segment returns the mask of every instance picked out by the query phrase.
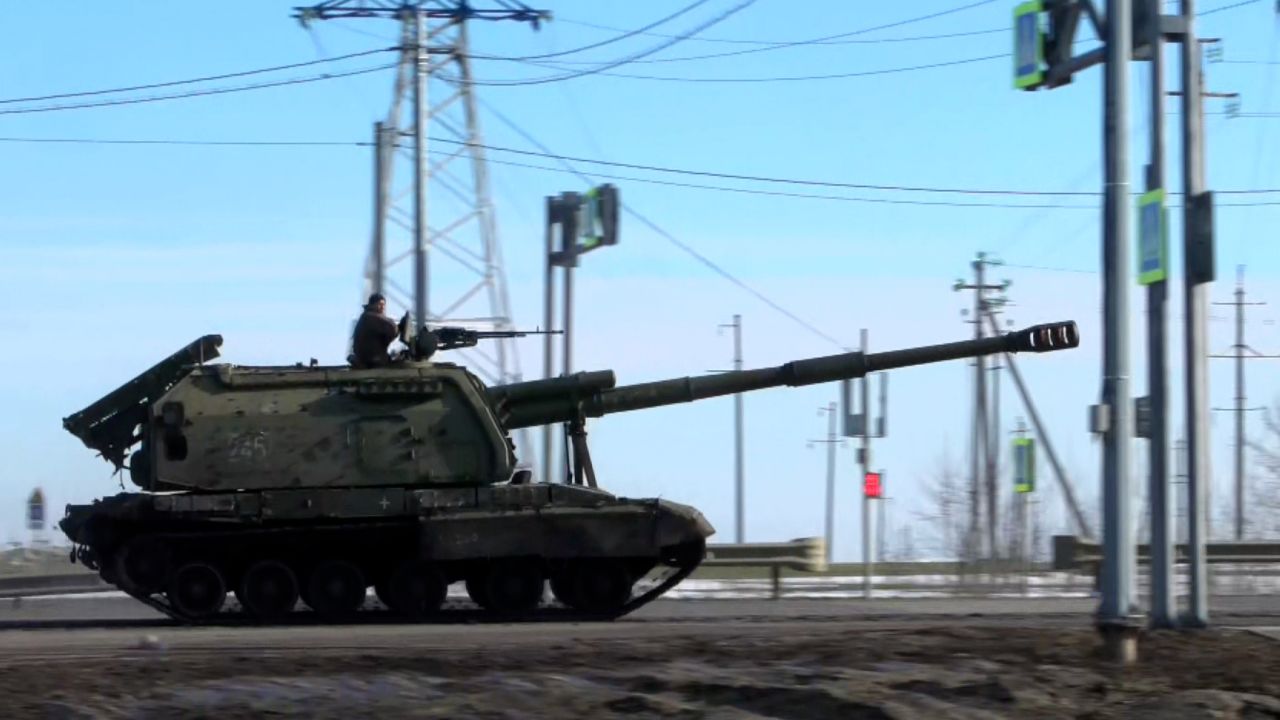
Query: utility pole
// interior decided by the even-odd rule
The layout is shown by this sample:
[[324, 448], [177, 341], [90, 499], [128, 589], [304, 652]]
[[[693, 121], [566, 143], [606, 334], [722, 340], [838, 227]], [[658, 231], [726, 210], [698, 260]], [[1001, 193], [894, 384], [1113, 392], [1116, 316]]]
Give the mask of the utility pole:
[[1188, 542], [1189, 512], [1189, 501], [1187, 491], [1187, 468], [1186, 443], [1184, 439], [1179, 438], [1174, 445], [1175, 472], [1174, 477], [1174, 486], [1177, 499], [1176, 508], [1178, 520], [1177, 524], [1178, 528], [1175, 534], [1177, 543], [1182, 544]]
[[[859, 381], [861, 389], [861, 415], [863, 419], [862, 442], [859, 454], [862, 476], [864, 483], [870, 470], [871, 456], [871, 439], [869, 391], [868, 379], [865, 374]], [[873, 560], [870, 504], [871, 500], [864, 491], [862, 501], [862, 521], [864, 576], [864, 599], [870, 599], [872, 586], [872, 564]], [[860, 352], [865, 356], [868, 352], [868, 331], [864, 327], [860, 332]]]
[[[1003, 353], [1004, 359], [1040, 442], [1044, 447], [1046, 456], [1064, 494], [1064, 498], [1078, 533], [1084, 538], [1093, 538], [1093, 532], [1076, 498], [1072, 485], [1055, 452], [1050, 438], [1039, 416], [1034, 401], [1021, 376], [1012, 353]], [[993, 315], [988, 313], [987, 321], [993, 333], [999, 333], [999, 327]]]
[[[1202, 88], [1199, 44], [1196, 38], [1194, 0], [1182, 0], [1180, 16], [1164, 16], [1159, 0], [1108, 0], [1105, 18], [1098, 11], [1093, 0], [1069, 0], [1046, 4], [1027, 2], [1015, 9], [1015, 87], [1025, 89], [1056, 88], [1071, 82], [1072, 74], [1099, 63], [1105, 63], [1104, 108], [1105, 199], [1103, 256], [1104, 354], [1101, 402], [1091, 408], [1091, 431], [1102, 435], [1104, 512], [1102, 594], [1097, 623], [1114, 658], [1129, 664], [1136, 659], [1135, 595], [1134, 584], [1136, 560], [1133, 540], [1128, 450], [1134, 424], [1129, 389], [1128, 309], [1128, 225], [1122, 211], [1129, 194], [1127, 137], [1129, 62], [1157, 57], [1160, 47], [1155, 38], [1181, 42], [1183, 111], [1182, 118], [1184, 208], [1186, 415], [1188, 438], [1189, 552], [1191, 583], [1189, 625], [1204, 626], [1208, 623], [1203, 502], [1209, 476], [1205, 338], [1206, 332], [1205, 285], [1214, 280], [1213, 199], [1204, 188]], [[1105, 45], [1076, 57], [1072, 55], [1076, 29], [1086, 15]], [[1153, 248], [1160, 243], [1143, 243], [1143, 270]], [[1041, 27], [1042, 14], [1049, 16], [1048, 32]], [[1160, 239], [1161, 232], [1149, 233], [1143, 239]]]
[[1132, 493], [1129, 452], [1133, 429], [1129, 373], [1129, 227], [1126, 214], [1130, 192], [1127, 139], [1132, 7], [1130, 0], [1108, 0], [1105, 31], [1104, 118], [1105, 189], [1103, 239], [1104, 295], [1103, 304], [1104, 330], [1101, 405], [1105, 418], [1098, 428], [1103, 436], [1102, 490], [1104, 510], [1103, 525], [1102, 600], [1098, 618], [1099, 626], [1113, 655], [1130, 663], [1136, 659], [1135, 596], [1134, 581], [1136, 558], [1131, 529]]
[[[389, 303], [411, 311], [415, 328], [430, 323], [465, 323], [495, 330], [513, 330], [504, 265], [494, 219], [484, 147], [475, 100], [468, 39], [468, 20], [529, 22], [536, 30], [550, 13], [512, 4], [499, 9], [474, 9], [461, 0], [417, 0], [374, 2], [367, 0], [327, 0], [314, 5], [294, 8], [293, 16], [308, 30], [313, 22], [334, 19], [379, 19], [397, 22], [401, 43], [390, 107], [385, 120], [375, 127], [375, 218], [369, 254], [365, 263], [366, 292], [383, 292]], [[484, 349], [459, 351], [473, 370], [490, 382], [507, 383], [523, 379], [515, 339], [498, 337]], [[460, 147], [432, 165], [428, 157], [429, 126], [434, 124], [442, 137], [451, 136]], [[388, 229], [405, 230], [408, 249], [388, 258]], [[397, 157], [409, 159], [410, 189], [395, 188]], [[522, 456], [532, 457], [527, 430], [516, 433]], [[411, 265], [410, 283], [390, 275], [405, 260]], [[432, 268], [443, 281], [434, 289], [428, 273]], [[437, 96], [429, 91], [432, 79], [444, 85]], [[431, 312], [433, 294], [442, 310]], [[432, 184], [449, 192], [430, 194]], [[428, 200], [435, 223], [428, 225]], [[455, 264], [429, 262], [432, 256]]]
[[[1235, 406], [1229, 409], [1235, 414], [1235, 445], [1234, 490], [1235, 509], [1234, 520], [1235, 539], [1239, 541], [1244, 539], [1245, 518], [1244, 503], [1245, 473], [1245, 411], [1262, 411], [1261, 407], [1245, 408], [1247, 400], [1245, 392], [1244, 359], [1280, 359], [1280, 355], [1264, 355], [1245, 344], [1244, 306], [1263, 306], [1266, 302], [1245, 302], [1244, 277], [1244, 266], [1240, 264], [1237, 268], [1237, 285], [1234, 302], [1215, 302], [1214, 305], [1230, 305], [1235, 307], [1235, 341], [1232, 355], [1211, 355], [1215, 358], [1231, 358], [1235, 360]], [[1213, 408], [1220, 411], [1227, 408]]]
[[[986, 362], [984, 357], [974, 358], [975, 368], [975, 387], [972, 426], [972, 444], [970, 502], [970, 525], [967, 535], [967, 550], [974, 557], [981, 555], [981, 501], [984, 469], [986, 473], [988, 517], [988, 540], [989, 552], [993, 558], [997, 549], [996, 532], [995, 490], [990, 461], [991, 450], [988, 435], [988, 402], [986, 386]], [[988, 259], [986, 253], [979, 252], [972, 264], [975, 279], [972, 285], [958, 279], [953, 285], [953, 291], [974, 290], [973, 323], [975, 327], [974, 340], [980, 340], [984, 336], [983, 319], [988, 312], [989, 302], [985, 294], [989, 290], [1004, 291], [1010, 285], [1007, 280], [999, 284], [986, 284], [985, 272], [987, 265], [1000, 265], [1004, 263]]]
[[[1004, 543], [1008, 540], [1007, 533], [998, 533], [1001, 525], [1005, 525], [1007, 530], [1008, 518], [998, 511], [1000, 504], [1000, 485], [999, 481], [1002, 431], [1000, 417], [1000, 371], [1005, 367], [1001, 363], [1001, 359], [999, 354], [992, 359], [991, 374], [990, 426], [986, 432], [987, 441], [986, 456], [986, 476], [988, 500], [988, 515], [992, 518], [1002, 518], [1002, 523], [992, 522], [989, 532], [992, 559], [999, 559], [1000, 553], [995, 542], [997, 535], [1002, 535]], [[988, 300], [987, 314], [990, 318], [1001, 314], [1003, 307], [1011, 303], [1005, 296]]]
[[877, 511], [877, 540], [876, 544], [877, 550], [876, 557], [882, 560], [886, 558], [886, 549], [885, 545], [887, 529], [887, 504], [890, 498], [883, 496], [876, 501]]
[[[869, 504], [874, 499], [868, 495], [871, 460], [871, 437], [884, 438], [887, 434], [887, 374], [881, 372], [879, 400], [880, 410], [873, 426], [870, 413], [869, 376], [865, 375], [858, 380], [860, 391], [860, 413], [853, 412], [852, 393], [852, 380], [841, 380], [841, 394], [843, 409], [843, 436], [861, 438], [861, 445], [858, 449], [858, 460], [863, 484], [862, 503], [862, 542], [864, 573], [864, 598], [871, 598], [871, 578], [873, 561], [872, 532], [872, 515]], [[868, 331], [864, 327], [860, 332], [860, 352], [865, 355], [868, 351]], [[882, 493], [878, 474], [875, 485], [875, 498], [879, 498]]]
[[1029, 517], [1029, 500], [1035, 488], [1035, 458], [1033, 441], [1026, 439], [1027, 428], [1024, 421], [1019, 417], [1015, 431], [1011, 432], [1015, 436], [1013, 460], [1014, 498], [1013, 504], [1014, 518], [1010, 558], [1019, 563], [1025, 592], [1030, 559], [1028, 551]]
[[1184, 228], [1185, 366], [1185, 407], [1187, 431], [1188, 549], [1190, 584], [1189, 610], [1185, 624], [1203, 627], [1208, 625], [1208, 607], [1205, 500], [1211, 476], [1209, 446], [1206, 337], [1207, 333], [1207, 286], [1215, 276], [1212, 207], [1212, 196], [1205, 191], [1201, 62], [1201, 49], [1196, 37], [1194, 0], [1181, 0], [1181, 17], [1184, 29], [1181, 41], [1181, 62], [1184, 207]]
[[836, 422], [837, 418], [837, 408], [835, 402], [831, 402], [825, 407], [819, 409], [819, 415], [826, 413], [828, 420], [828, 432], [826, 440], [810, 440], [808, 445], [822, 444], [827, 445], [825, 517], [824, 533], [825, 543], [825, 559], [829, 565], [833, 556], [834, 528], [836, 450], [837, 446], [845, 447], [845, 441], [837, 438]]
[[[561, 374], [566, 377], [572, 369], [574, 300], [573, 291], [573, 273], [583, 255], [602, 247], [616, 245], [618, 241], [618, 211], [621, 206], [617, 188], [606, 183], [584, 193], [563, 192], [557, 197], [548, 197], [546, 202], [544, 316], [548, 331], [553, 330], [555, 267], [563, 270], [563, 333]], [[548, 425], [543, 433], [543, 477], [545, 482], [551, 482], [552, 430]], [[544, 378], [554, 377], [552, 337], [548, 333], [544, 338]], [[568, 482], [573, 482], [569, 475], [570, 441], [570, 427], [566, 422], [563, 433], [564, 453], [561, 476]], [[558, 231], [559, 241], [558, 250], [555, 240]]]
[[[1146, 192], [1140, 204], [1139, 282], [1146, 284], [1148, 389], [1144, 414], [1139, 412], [1137, 435], [1148, 439], [1148, 491], [1151, 559], [1150, 580], [1150, 625], [1155, 628], [1173, 628], [1177, 624], [1174, 567], [1174, 543], [1167, 462], [1168, 454], [1168, 422], [1166, 341], [1168, 284], [1167, 214], [1164, 205], [1164, 39], [1159, 22], [1146, 22], [1147, 41], [1150, 45], [1151, 92], [1150, 97], [1150, 152], [1145, 181]], [[1159, 14], [1158, 1], [1144, 0], [1147, 14]]]
[[[744, 523], [744, 498], [745, 486], [744, 463], [744, 434], [743, 397], [742, 393], [734, 393], [734, 424], [735, 452], [734, 470], [735, 474], [735, 542], [741, 544], [745, 542]], [[721, 330], [726, 327], [733, 328], [734, 344], [733, 371], [742, 371], [743, 365], [741, 334], [741, 316], [735, 313], [732, 323], [720, 326]], [[827, 544], [828, 562], [830, 561], [830, 528], [828, 524]], [[830, 513], [831, 500], [828, 496], [828, 512]], [[832, 414], [834, 424], [834, 407]]]

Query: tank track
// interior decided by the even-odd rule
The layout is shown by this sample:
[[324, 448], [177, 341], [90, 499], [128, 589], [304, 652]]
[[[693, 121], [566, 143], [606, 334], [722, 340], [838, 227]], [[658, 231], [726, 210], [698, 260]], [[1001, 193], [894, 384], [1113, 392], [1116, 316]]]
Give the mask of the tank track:
[[[496, 612], [482, 609], [469, 599], [462, 601], [447, 599], [440, 609], [421, 617], [407, 617], [384, 607], [377, 609], [365, 606], [351, 615], [333, 619], [324, 617], [309, 608], [300, 600], [291, 612], [279, 618], [262, 619], [242, 609], [225, 609], [205, 617], [191, 616], [176, 607], [163, 592], [146, 593], [131, 586], [126, 579], [102, 568], [99, 573], [109, 584], [178, 623], [189, 626], [344, 624], [367, 622], [398, 622], [418, 624], [469, 622], [474, 623], [496, 622], [505, 623], [558, 622], [610, 622], [627, 616], [661, 597], [685, 579], [699, 567], [705, 555], [705, 543], [699, 542], [696, 547], [688, 546], [672, 557], [658, 560], [654, 567], [633, 582], [631, 599], [617, 609], [607, 612], [586, 612], [565, 606], [553, 597], [548, 601], [544, 583], [544, 599], [534, 611], [520, 613]], [[175, 532], [150, 534], [154, 538], [170, 541], [208, 537], [206, 533]], [[266, 536], [294, 531], [290, 528], [256, 528], [248, 536]], [[325, 529], [339, 533], [348, 527], [336, 524]], [[242, 527], [237, 534], [242, 541], [246, 536]], [[359, 528], [367, 531], [371, 526], [364, 525]]]

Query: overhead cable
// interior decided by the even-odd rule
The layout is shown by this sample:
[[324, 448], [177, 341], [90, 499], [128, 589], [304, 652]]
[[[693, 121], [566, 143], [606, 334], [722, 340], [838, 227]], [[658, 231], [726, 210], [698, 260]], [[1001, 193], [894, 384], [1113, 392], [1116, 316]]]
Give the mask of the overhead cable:
[[229, 79], [323, 64], [392, 51], [398, 51], [399, 47], [394, 46], [375, 49], [339, 56], [289, 64], [187, 79], [115, 88], [62, 93], [50, 95], [0, 99], [0, 104], [8, 104], [43, 101], [145, 90]]
[[79, 103], [40, 106], [32, 108], [0, 109], [0, 115], [26, 114], [112, 106], [130, 105], [196, 97], [207, 96], [310, 83], [366, 74], [396, 68], [397, 62], [364, 69], [324, 74], [287, 80], [266, 82], [222, 88], [195, 90], [181, 93], [135, 98], [126, 98]]
[[[803, 319], [744, 282], [661, 227], [626, 203], [622, 203], [622, 210], [648, 227], [658, 235], [688, 254], [713, 271], [739, 287], [814, 334], [843, 349], [849, 347]], [[544, 145], [490, 104], [483, 103], [497, 118], [526, 140], [551, 157], [559, 157]], [[593, 184], [595, 180], [579, 171], [561, 157], [559, 163], [573, 174], [586, 183]]]

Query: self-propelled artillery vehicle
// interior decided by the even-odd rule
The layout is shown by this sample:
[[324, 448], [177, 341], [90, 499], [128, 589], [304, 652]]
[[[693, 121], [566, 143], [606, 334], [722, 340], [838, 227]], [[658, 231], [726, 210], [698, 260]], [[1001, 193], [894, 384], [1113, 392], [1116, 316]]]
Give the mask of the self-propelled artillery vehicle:
[[[462, 365], [432, 359], [437, 351], [475, 344], [481, 335], [461, 328], [441, 328], [399, 337], [408, 346], [386, 366], [364, 369], [341, 366], [242, 366], [210, 363], [219, 356], [221, 336], [203, 336], [65, 421], [63, 426], [127, 475], [143, 492], [124, 492], [83, 505], [68, 505], [60, 526], [73, 543], [72, 557], [137, 599], [185, 622], [208, 622], [229, 615], [251, 622], [279, 620], [300, 610], [299, 599], [321, 617], [338, 619], [362, 609], [370, 586], [392, 614], [419, 618], [444, 615], [448, 586], [460, 581], [481, 612], [510, 619], [558, 613], [581, 618], [615, 619], [664, 594], [701, 564], [712, 528], [697, 509], [666, 500], [621, 498], [598, 487], [586, 444], [585, 419], [779, 386], [801, 386], [857, 378], [873, 372], [1005, 352], [1044, 352], [1076, 347], [1079, 341], [1073, 321], [1036, 326], [994, 337], [875, 353], [852, 352], [793, 361], [780, 366], [616, 387], [612, 370], [489, 386]], [[517, 468], [512, 429], [562, 423], [569, 429], [574, 470], [565, 482], [532, 482], [529, 470]], [[238, 599], [242, 614], [224, 610], [228, 591]]]

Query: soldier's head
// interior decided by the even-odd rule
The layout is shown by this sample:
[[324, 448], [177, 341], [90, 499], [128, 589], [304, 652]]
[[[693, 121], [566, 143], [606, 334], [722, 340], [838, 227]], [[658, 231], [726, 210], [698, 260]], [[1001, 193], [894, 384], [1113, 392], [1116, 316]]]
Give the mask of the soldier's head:
[[385, 314], [386, 302], [385, 297], [379, 293], [375, 293], [370, 296], [366, 306], [367, 310], [376, 312], [380, 314]]

